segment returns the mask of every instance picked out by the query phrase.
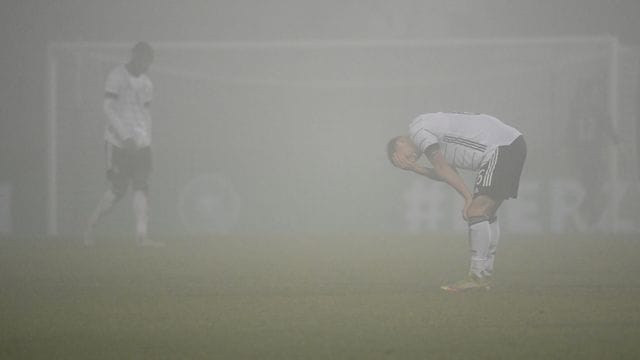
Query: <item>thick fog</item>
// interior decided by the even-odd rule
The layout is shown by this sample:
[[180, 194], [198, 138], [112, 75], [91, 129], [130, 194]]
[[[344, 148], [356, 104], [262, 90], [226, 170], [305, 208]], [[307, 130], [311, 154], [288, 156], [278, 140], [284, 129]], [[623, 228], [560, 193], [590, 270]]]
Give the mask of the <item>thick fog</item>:
[[[432, 359], [631, 359], [639, 353], [640, 241], [640, 0], [3, 0], [0, 15], [0, 193], [0, 357], [5, 358]], [[477, 197], [462, 218], [463, 198], [450, 186], [392, 166], [387, 155], [388, 140], [408, 133], [410, 120], [430, 112], [489, 113], [524, 134], [527, 152], [517, 199], [505, 201], [494, 216], [491, 198]], [[107, 213], [116, 194], [107, 190], [122, 168], [106, 167], [118, 154], [121, 165], [139, 155], [140, 170], [147, 170], [146, 104], [150, 99], [152, 166], [147, 206], [144, 177], [132, 176], [136, 187]], [[524, 152], [518, 133], [507, 129], [494, 144], [514, 144], [489, 154], [485, 165], [516, 175]], [[462, 130], [443, 141], [445, 155], [478, 164], [477, 153], [492, 147]], [[121, 100], [140, 137], [105, 141], [106, 114]], [[150, 43], [155, 55], [147, 74], [154, 88], [139, 73], [152, 52], [141, 44], [142, 59], [124, 69], [138, 41]], [[464, 182], [472, 189], [476, 174], [460, 170]], [[506, 129], [487, 117], [473, 117], [497, 128]], [[400, 144], [409, 159], [411, 143]]]
[[[452, 189], [391, 167], [384, 149], [391, 136], [406, 133], [409, 120], [424, 112], [463, 111], [491, 114], [524, 133], [529, 152], [518, 199], [507, 202], [500, 211], [505, 231], [528, 234], [578, 232], [638, 233], [638, 75], [640, 67], [636, 16], [640, 10], [635, 1], [617, 1], [605, 6], [596, 1], [532, 2], [515, 5], [506, 1], [421, 2], [417, 1], [277, 2], [242, 1], [213, 3], [135, 2], [84, 3], [61, 1], [7, 4], [3, 14], [2, 97], [2, 175], [5, 227], [16, 234], [79, 236], [105, 186], [102, 100], [106, 75], [113, 67], [128, 61], [130, 47], [138, 40], [149, 41], [157, 54], [148, 75], [156, 88], [152, 105], [154, 168], [151, 191], [151, 232], [158, 236], [226, 234], [379, 234], [465, 231], [460, 214], [461, 201]], [[129, 233], [130, 205], [120, 203], [122, 210], [107, 221], [114, 235]], [[473, 173], [464, 177], [471, 185]]]

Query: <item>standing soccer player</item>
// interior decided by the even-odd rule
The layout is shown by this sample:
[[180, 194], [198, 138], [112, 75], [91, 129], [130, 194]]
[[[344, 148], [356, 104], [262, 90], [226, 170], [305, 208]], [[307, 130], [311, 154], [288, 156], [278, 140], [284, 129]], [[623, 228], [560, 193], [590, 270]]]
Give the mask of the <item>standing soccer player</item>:
[[153, 93], [152, 82], [146, 74], [154, 58], [154, 51], [147, 42], [139, 42], [132, 48], [129, 62], [112, 70], [108, 76], [105, 87], [104, 109], [107, 119], [105, 131], [105, 144], [107, 160], [107, 178], [111, 186], [104, 194], [91, 217], [84, 238], [84, 244], [90, 246], [94, 244], [93, 231], [99, 222], [126, 193], [130, 185], [133, 190], [133, 206], [136, 223], [136, 243], [141, 246], [157, 246], [162, 244], [151, 241], [148, 236], [148, 227], [149, 207], [148, 202], [149, 178], [152, 168], [151, 135], [151, 118], [149, 109]]
[[[387, 149], [389, 158], [394, 166], [417, 173], [433, 180], [444, 181], [458, 192], [464, 198], [463, 219], [468, 222], [471, 258], [468, 278], [442, 287], [443, 290], [454, 292], [475, 289], [489, 289], [500, 232], [496, 211], [504, 200], [517, 197], [519, 182], [526, 156], [526, 146], [523, 136], [518, 130], [503, 123], [494, 117], [485, 114], [447, 113], [438, 112], [420, 115], [410, 123], [408, 136], [398, 136], [389, 141]], [[476, 171], [476, 180], [473, 194], [458, 173], [457, 169]], [[417, 161], [422, 154], [426, 156], [434, 168], [422, 166]]]

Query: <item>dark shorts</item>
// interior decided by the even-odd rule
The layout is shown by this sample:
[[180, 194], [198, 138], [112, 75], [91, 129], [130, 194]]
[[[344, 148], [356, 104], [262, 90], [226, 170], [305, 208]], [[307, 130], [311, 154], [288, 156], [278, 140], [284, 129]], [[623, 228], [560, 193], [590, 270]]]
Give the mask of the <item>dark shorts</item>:
[[508, 145], [498, 147], [489, 161], [481, 167], [477, 174], [474, 191], [474, 197], [481, 195], [486, 195], [498, 201], [510, 198], [517, 198], [520, 179], [526, 157], [526, 144], [522, 135]]
[[113, 192], [117, 195], [121, 196], [125, 194], [130, 184], [133, 190], [137, 190], [148, 191], [150, 174], [152, 170], [152, 154], [150, 146], [138, 149], [125, 149], [117, 147], [108, 143], [106, 144], [107, 166], [107, 178], [111, 184]]

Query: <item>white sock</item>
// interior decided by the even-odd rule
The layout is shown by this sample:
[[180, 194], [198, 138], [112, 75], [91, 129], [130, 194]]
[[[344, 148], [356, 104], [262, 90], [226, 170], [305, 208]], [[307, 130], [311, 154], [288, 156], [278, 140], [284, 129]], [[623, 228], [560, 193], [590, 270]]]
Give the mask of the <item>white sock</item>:
[[136, 190], [133, 195], [133, 204], [134, 212], [136, 220], [136, 234], [138, 239], [146, 239], [148, 235], [148, 201], [146, 192], [142, 191]]
[[491, 236], [491, 229], [488, 220], [483, 220], [469, 225], [469, 238], [471, 253], [471, 257], [470, 274], [480, 278], [484, 276], [487, 266]]
[[486, 269], [485, 268], [486, 275], [490, 276], [493, 274], [495, 258], [500, 236], [500, 229], [499, 224], [497, 216], [494, 221], [490, 222], [491, 238], [489, 245], [488, 259]]

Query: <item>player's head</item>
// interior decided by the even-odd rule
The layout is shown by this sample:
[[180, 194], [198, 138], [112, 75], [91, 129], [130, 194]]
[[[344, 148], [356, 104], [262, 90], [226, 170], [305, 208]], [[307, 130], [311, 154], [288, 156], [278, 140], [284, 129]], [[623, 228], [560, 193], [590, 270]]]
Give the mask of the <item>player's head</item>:
[[146, 42], [137, 42], [131, 51], [131, 58], [129, 64], [130, 68], [136, 75], [139, 74], [145, 73], [148, 69], [153, 61], [154, 57], [154, 51], [152, 47]]
[[393, 165], [398, 165], [393, 161], [394, 154], [398, 153], [404, 155], [405, 158], [411, 158], [417, 160], [420, 155], [417, 147], [411, 140], [408, 136], [396, 136], [389, 141], [387, 145], [387, 154], [390, 161]]

